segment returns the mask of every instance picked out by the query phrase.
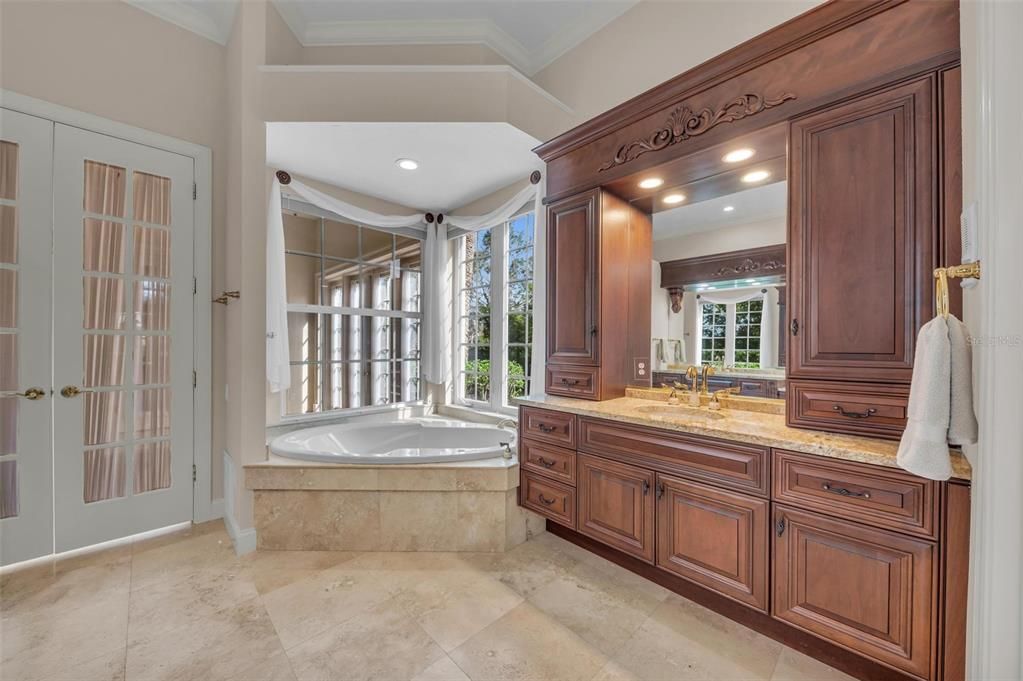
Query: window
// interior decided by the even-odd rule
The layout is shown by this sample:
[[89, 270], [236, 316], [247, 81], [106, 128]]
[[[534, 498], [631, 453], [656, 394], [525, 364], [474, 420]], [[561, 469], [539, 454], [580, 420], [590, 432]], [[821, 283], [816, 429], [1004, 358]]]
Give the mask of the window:
[[761, 368], [761, 328], [764, 301], [760, 298], [732, 304], [712, 303], [702, 303], [700, 307], [701, 314], [700, 325], [700, 363], [741, 368]]
[[284, 213], [289, 326], [292, 381], [281, 408], [284, 415], [298, 415], [415, 401], [419, 400], [421, 240], [303, 214]]
[[457, 289], [458, 331], [457, 383], [460, 400], [468, 404], [503, 410], [511, 408], [513, 399], [530, 393], [533, 320], [533, 249], [535, 230], [533, 213], [525, 213], [504, 224], [460, 237], [458, 244], [458, 285]]

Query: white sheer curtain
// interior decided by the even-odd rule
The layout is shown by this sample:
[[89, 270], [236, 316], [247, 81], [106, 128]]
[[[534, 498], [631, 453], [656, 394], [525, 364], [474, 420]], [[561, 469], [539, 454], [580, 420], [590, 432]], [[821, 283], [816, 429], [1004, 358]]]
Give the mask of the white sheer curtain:
[[447, 350], [447, 330], [445, 306], [451, 299], [446, 284], [446, 275], [448, 268], [448, 258], [447, 225], [441, 224], [427, 224], [423, 261], [423, 277], [422, 290], [423, 312], [421, 342], [422, 374], [425, 381], [436, 384], [446, 384], [450, 371], [449, 364], [450, 354]]

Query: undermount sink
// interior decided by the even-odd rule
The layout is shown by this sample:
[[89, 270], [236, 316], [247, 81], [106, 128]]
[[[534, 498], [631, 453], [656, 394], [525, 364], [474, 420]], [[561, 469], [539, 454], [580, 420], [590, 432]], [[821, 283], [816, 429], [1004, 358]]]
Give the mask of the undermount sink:
[[724, 414], [706, 409], [680, 405], [657, 405], [655, 406], [649, 406], [639, 407], [638, 411], [646, 415], [668, 419], [683, 421], [700, 420], [715, 420], [724, 418]]

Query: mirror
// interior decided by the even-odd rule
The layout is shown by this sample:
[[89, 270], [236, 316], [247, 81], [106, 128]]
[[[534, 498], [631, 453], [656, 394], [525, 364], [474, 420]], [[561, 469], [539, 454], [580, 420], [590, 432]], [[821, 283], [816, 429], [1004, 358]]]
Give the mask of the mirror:
[[720, 191], [687, 197], [684, 189], [658, 197], [653, 216], [651, 350], [652, 383], [656, 386], [683, 380], [689, 366], [713, 365], [715, 371], [707, 386], [712, 390], [730, 387], [749, 397], [784, 397], [785, 361], [785, 259], [787, 188], [783, 172], [758, 171], [756, 165], [748, 165], [739, 180], [750, 187], [730, 183]]

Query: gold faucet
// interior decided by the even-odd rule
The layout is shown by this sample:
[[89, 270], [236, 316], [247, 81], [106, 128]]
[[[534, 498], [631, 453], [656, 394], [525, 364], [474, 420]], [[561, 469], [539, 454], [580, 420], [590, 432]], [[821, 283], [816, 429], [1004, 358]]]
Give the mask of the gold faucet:
[[686, 377], [690, 382], [690, 389], [694, 392], [698, 392], [699, 386], [699, 369], [694, 365], [690, 365], [686, 371]]
[[708, 383], [707, 381], [709, 376], [714, 374], [715, 371], [712, 365], [707, 364], [702, 366], [702, 383], [701, 394], [708, 394]]

